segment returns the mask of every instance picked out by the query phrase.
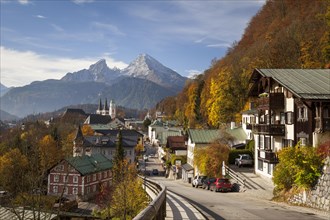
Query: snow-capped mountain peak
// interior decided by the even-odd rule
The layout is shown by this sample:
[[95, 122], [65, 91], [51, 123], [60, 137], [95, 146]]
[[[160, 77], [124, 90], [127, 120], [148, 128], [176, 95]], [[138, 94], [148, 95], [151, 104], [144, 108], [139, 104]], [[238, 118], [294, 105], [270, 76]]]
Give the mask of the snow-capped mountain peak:
[[102, 71], [106, 71], [108, 68], [107, 63], [106, 65], [106, 60], [104, 59], [102, 59], [100, 60], [94, 64], [90, 65], [89, 70], [89, 71], [95, 75], [100, 74], [98, 73], [102, 73]]
[[104, 82], [108, 82], [118, 77], [121, 71], [117, 68], [111, 69], [107, 66], [106, 61], [105, 59], [100, 60], [94, 64], [90, 65], [89, 69], [84, 69], [77, 72], [72, 73], [68, 73], [60, 80], [67, 81], [89, 81]]
[[107, 65], [105, 59], [100, 60], [94, 64], [90, 65], [89, 69], [84, 69], [77, 72], [72, 73], [68, 73], [60, 80], [67, 81], [81, 81], [79, 82], [88, 81], [104, 82], [110, 84], [111, 84], [117, 79], [124, 77], [129, 77], [145, 79], [153, 82], [159, 85], [169, 88], [176, 88], [173, 90], [176, 90], [183, 87], [186, 79], [174, 71], [167, 67], [166, 67], [159, 62], [148, 54], [140, 54], [136, 59], [129, 64], [129, 66], [122, 70], [116, 68], [110, 69]]
[[170, 71], [174, 72], [168, 68], [164, 66], [154, 58], [147, 54], [140, 54], [136, 59], [129, 64], [129, 66], [122, 71], [124, 75], [126, 75], [136, 77], [145, 77], [149, 75], [154, 73], [155, 69], [158, 73], [165, 73]]

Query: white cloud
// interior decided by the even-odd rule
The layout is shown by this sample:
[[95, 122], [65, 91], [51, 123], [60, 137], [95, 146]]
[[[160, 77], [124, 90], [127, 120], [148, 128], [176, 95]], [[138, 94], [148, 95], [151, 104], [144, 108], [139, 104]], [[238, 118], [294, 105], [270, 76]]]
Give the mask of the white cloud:
[[202, 73], [202, 71], [196, 70], [187, 70], [184, 72], [187, 72], [187, 77], [192, 79], [196, 77], [198, 75]]
[[46, 17], [42, 15], [36, 15], [35, 17], [42, 19], [46, 19]]
[[72, 2], [74, 2], [76, 4], [80, 4], [91, 3], [95, 1], [93, 0], [72, 0]]
[[29, 4], [29, 0], [18, 0], [19, 3], [23, 5]]
[[98, 22], [94, 22], [93, 21], [92, 26], [98, 29], [109, 31], [114, 34], [116, 35], [125, 36], [126, 34], [120, 31], [118, 27], [114, 25], [105, 23]]
[[66, 57], [52, 57], [39, 54], [32, 51], [23, 51], [25, 52], [9, 49], [1, 46], [0, 50], [1, 58], [0, 68], [1, 72], [1, 83], [8, 87], [13, 86], [23, 86], [28, 84], [34, 81], [39, 81], [49, 79], [59, 79], [63, 77], [66, 73], [70, 72], [74, 72], [79, 70], [88, 68], [92, 64], [96, 62], [102, 58], [106, 59], [108, 66], [112, 68], [116, 66], [116, 67], [121, 69], [126, 67], [128, 65], [126, 63], [116, 60], [106, 55], [102, 57], [86, 58], [81, 58], [77, 59]]

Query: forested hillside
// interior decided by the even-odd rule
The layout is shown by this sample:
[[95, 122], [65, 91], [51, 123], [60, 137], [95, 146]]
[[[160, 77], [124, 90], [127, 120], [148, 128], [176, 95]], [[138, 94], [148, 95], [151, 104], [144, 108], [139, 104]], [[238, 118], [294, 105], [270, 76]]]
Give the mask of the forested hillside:
[[250, 76], [254, 68], [330, 68], [330, 0], [272, 0], [266, 2], [263, 7], [251, 20], [239, 42], [235, 42], [224, 57], [216, 61], [212, 62], [212, 66], [201, 75], [190, 81], [178, 96], [166, 98], [156, 106], [157, 110], [163, 111], [170, 117], [178, 119], [183, 125], [191, 127], [219, 127], [221, 124], [240, 120], [239, 113], [246, 108]]

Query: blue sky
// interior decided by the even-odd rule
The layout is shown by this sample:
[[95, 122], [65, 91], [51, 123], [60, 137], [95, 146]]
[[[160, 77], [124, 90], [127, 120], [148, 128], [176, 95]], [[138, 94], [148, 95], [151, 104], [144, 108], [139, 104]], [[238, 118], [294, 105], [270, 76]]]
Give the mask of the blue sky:
[[53, 79], [59, 79], [69, 72], [77, 71], [88, 67], [102, 58], [106, 59], [108, 66], [123, 69], [141, 53], [146, 53], [153, 57], [166, 66], [176, 71], [181, 75], [188, 76], [202, 72], [210, 67], [211, 61], [215, 58], [221, 58], [233, 42], [240, 39], [250, 20], [264, 4], [265, 0], [238, 0], [216, 1], [183, 0], [177, 1], [153, 0], [141, 1], [135, 0], [123, 1], [75, 0], [44, 1], [40, 0], [0, 0], [1, 16], [1, 49], [0, 53], [1, 69], [1, 83], [7, 86], [22, 86], [38, 80]]

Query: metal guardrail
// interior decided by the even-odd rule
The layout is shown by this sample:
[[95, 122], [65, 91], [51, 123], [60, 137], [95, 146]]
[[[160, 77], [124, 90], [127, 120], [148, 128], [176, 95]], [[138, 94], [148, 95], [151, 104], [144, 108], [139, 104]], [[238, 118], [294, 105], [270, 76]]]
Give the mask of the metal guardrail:
[[[233, 179], [237, 181], [235, 182], [238, 182], [242, 187], [243, 185], [243, 189], [245, 188], [246, 184], [246, 179], [242, 176], [236, 172], [226, 165], [225, 164], [226, 174], [227, 174]], [[242, 190], [241, 188], [240, 190]]]
[[154, 181], [143, 176], [138, 176], [144, 181], [143, 185], [151, 200], [152, 200], [146, 208], [136, 216], [135, 216], [133, 220], [161, 220], [165, 219], [166, 215], [166, 187], [162, 184], [158, 182]]

